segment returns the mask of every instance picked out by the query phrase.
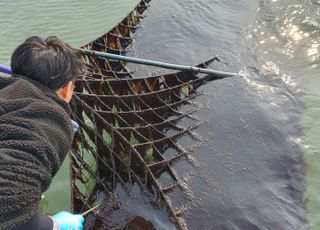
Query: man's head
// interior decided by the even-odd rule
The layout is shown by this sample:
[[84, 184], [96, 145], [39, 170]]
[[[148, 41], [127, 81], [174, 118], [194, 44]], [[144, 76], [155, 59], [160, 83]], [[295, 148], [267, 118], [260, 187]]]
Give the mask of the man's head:
[[72, 48], [66, 43], [53, 36], [48, 37], [45, 39], [35, 36], [29, 38], [16, 48], [11, 58], [11, 66], [13, 74], [17, 74], [22, 75], [28, 78], [41, 83], [57, 92], [58, 96], [68, 102], [70, 102], [73, 91], [75, 78], [82, 74], [84, 66], [80, 52]]

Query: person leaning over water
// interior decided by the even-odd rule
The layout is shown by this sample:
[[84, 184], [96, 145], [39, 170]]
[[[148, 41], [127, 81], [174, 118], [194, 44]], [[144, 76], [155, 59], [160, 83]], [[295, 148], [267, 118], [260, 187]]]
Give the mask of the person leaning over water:
[[12, 55], [11, 60], [12, 77], [0, 77], [0, 230], [56, 230], [60, 229], [77, 230], [82, 229], [83, 217], [66, 212], [61, 212], [50, 218], [37, 212], [42, 193], [48, 189], [52, 179], [59, 169], [71, 146], [74, 132], [69, 114], [70, 112], [69, 103], [73, 94], [75, 78], [82, 73], [84, 66], [79, 52], [54, 36], [43, 39], [34, 35], [18, 46]]

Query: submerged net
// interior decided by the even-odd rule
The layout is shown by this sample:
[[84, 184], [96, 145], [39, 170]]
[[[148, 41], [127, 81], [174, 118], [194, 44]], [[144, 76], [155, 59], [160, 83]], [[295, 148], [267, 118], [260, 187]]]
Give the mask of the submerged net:
[[[179, 229], [183, 229], [183, 223], [179, 217], [177, 209], [173, 207], [168, 197], [168, 193], [180, 185], [180, 181], [170, 164], [189, 153], [200, 140], [192, 131], [201, 124], [193, 115], [197, 110], [197, 106], [193, 104], [192, 99], [199, 94], [195, 90], [208, 81], [220, 78], [216, 76], [195, 74], [187, 71], [157, 76], [142, 78], [136, 78], [126, 67], [124, 62], [89, 56], [84, 56], [88, 69], [83, 77], [76, 80], [75, 94], [71, 104], [73, 112], [73, 119], [81, 125], [75, 136], [71, 156], [71, 173], [72, 207], [74, 212], [81, 213], [89, 209], [98, 203], [106, 204], [112, 200], [115, 189], [119, 184], [129, 191], [134, 184], [138, 184], [142, 191], [155, 197], [154, 207], [160, 204], [165, 206], [174, 223]], [[109, 32], [81, 48], [124, 55], [132, 42], [132, 35], [136, 29], [148, 6], [149, 1], [143, 0], [138, 5], [126, 18]], [[179, 144], [179, 138], [189, 136], [192, 141], [187, 145]], [[205, 67], [216, 59], [212, 59], [197, 66]], [[106, 218], [93, 213], [97, 219]], [[104, 193], [104, 200], [101, 201], [100, 193]], [[162, 180], [164, 174], [166, 179]]]

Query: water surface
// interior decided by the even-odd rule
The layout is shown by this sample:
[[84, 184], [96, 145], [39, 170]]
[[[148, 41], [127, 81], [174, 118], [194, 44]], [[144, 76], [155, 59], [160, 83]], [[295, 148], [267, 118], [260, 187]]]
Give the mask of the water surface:
[[[216, 63], [211, 67], [232, 71], [240, 71], [244, 77], [224, 80], [206, 85], [200, 89], [204, 95], [194, 100], [204, 107], [195, 115], [205, 123], [196, 132], [208, 141], [186, 159], [178, 162], [173, 166], [185, 184], [185, 196], [180, 198], [181, 193], [175, 192], [171, 195], [174, 205], [184, 210], [182, 215], [190, 229], [306, 229], [309, 221], [311, 229], [320, 229], [320, 187], [317, 182], [320, 175], [319, 165], [320, 103], [319, 64], [320, 2], [316, 0], [293, 0], [289, 1], [271, 0], [153, 0], [147, 17], [143, 22], [143, 26], [137, 32], [134, 50], [131, 55], [182, 64], [196, 64], [218, 54], [225, 63]], [[13, 2], [4, 0], [0, 4], [0, 12], [3, 17], [0, 23], [0, 63], [9, 63], [10, 54], [15, 47], [28, 36], [36, 34], [44, 36], [54, 34], [75, 46], [79, 46], [99, 36], [121, 20], [138, 1], [55, 1], [21, 0]], [[63, 170], [61, 176], [52, 188], [54, 192], [48, 195], [50, 212], [68, 208], [68, 198], [64, 189], [68, 186], [68, 170]], [[139, 73], [159, 73], [155, 69], [130, 66]]]
[[19, 0], [15, 1], [5, 0], [0, 1], [0, 12], [1, 16], [0, 27], [0, 63], [9, 64], [11, 54], [14, 48], [29, 36], [37, 35], [45, 37], [51, 35], [55, 35], [76, 47], [78, 47], [96, 38], [112, 28], [116, 24], [120, 21], [132, 10], [139, 0], [132, 0], [128, 1], [122, 0], [107, 0], [109, 1], [97, 0], [88, 1], [82, 0]]
[[[207, 145], [202, 146], [190, 157], [195, 165], [180, 161], [173, 166], [185, 181], [190, 202], [180, 199], [178, 193], [172, 197], [176, 205], [184, 206], [186, 222], [190, 228], [215, 229], [307, 229], [309, 220], [311, 229], [319, 229], [319, 186], [317, 182], [319, 175], [318, 165], [319, 159], [319, 105], [320, 87], [318, 78], [319, 70], [319, 1], [279, 1], [275, 0], [261, 1], [214, 1], [206, 0], [198, 1], [178, 0], [176, 1], [154, 1], [150, 14], [144, 23], [144, 28], [138, 32], [133, 55], [183, 64], [195, 64], [218, 54], [226, 64], [218, 64], [211, 66], [219, 69], [241, 71], [243, 78], [225, 80], [202, 87], [204, 96], [196, 99], [196, 103], [204, 103], [204, 108], [197, 115], [205, 124], [196, 131], [208, 139]], [[142, 73], [145, 69], [156, 72], [153, 68], [141, 68], [137, 71]]]

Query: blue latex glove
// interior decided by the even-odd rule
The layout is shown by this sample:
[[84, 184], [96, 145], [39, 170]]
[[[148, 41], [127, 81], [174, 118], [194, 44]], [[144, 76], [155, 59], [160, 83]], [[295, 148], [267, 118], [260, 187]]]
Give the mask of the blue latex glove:
[[64, 211], [62, 211], [52, 216], [52, 219], [60, 225], [60, 230], [81, 230], [83, 229], [83, 225], [84, 219], [80, 214], [74, 214]]

